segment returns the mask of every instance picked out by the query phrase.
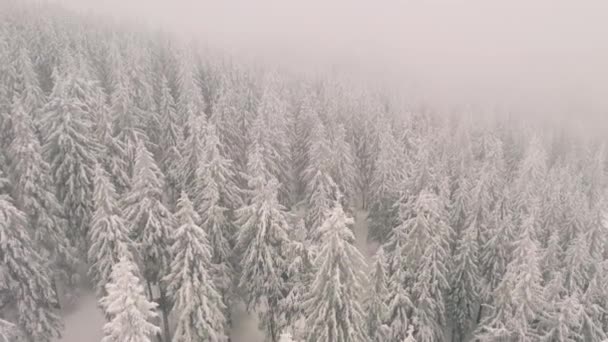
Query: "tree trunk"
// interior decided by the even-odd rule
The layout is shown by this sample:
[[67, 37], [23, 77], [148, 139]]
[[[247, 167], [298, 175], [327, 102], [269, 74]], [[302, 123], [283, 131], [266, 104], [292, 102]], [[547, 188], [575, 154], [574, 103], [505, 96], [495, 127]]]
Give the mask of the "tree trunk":
[[167, 298], [165, 294], [164, 288], [160, 288], [160, 308], [162, 312], [163, 327], [163, 331], [165, 340], [165, 342], [169, 342], [171, 340], [171, 336], [169, 328], [169, 319], [168, 321], [169, 310]]
[[[148, 280], [146, 280], [148, 295], [150, 302], [156, 302], [153, 295], [152, 286], [151, 282]], [[161, 334], [157, 332], [157, 336], [158, 342], [164, 342]]]

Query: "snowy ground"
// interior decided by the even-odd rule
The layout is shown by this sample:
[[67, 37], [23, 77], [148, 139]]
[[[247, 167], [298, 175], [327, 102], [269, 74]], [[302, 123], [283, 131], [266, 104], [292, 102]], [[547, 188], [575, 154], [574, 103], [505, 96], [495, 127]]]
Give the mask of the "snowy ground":
[[[102, 335], [102, 329], [105, 319], [102, 314], [97, 305], [97, 301], [93, 293], [89, 292], [83, 294], [76, 306], [69, 311], [64, 312], [64, 318], [65, 328], [63, 336], [57, 342], [97, 342], [101, 341]], [[231, 333], [232, 342], [263, 342], [264, 338], [263, 333], [259, 331], [257, 318], [254, 314], [250, 314], [246, 312], [243, 305], [237, 305], [233, 310], [233, 316], [235, 328]], [[377, 246], [373, 244], [369, 244], [367, 240], [368, 230], [366, 222], [366, 212], [356, 212], [354, 230], [356, 238], [355, 244], [369, 261]]]
[[84, 293], [75, 308], [68, 312], [64, 313], [64, 318], [65, 328], [63, 337], [58, 340], [61, 342], [97, 342], [101, 341], [102, 336], [102, 327], [105, 321], [102, 313], [97, 306], [97, 300], [93, 293]]

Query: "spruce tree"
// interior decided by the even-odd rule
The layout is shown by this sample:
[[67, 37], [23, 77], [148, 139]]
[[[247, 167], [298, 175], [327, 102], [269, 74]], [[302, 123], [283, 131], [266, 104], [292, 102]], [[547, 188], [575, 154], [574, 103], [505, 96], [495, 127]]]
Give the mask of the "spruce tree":
[[173, 244], [170, 251], [173, 256], [171, 264], [171, 272], [163, 279], [167, 284], [168, 294], [174, 303], [174, 309], [177, 314], [177, 324], [172, 340], [174, 342], [188, 342], [196, 340], [201, 340], [217, 342], [226, 341], [225, 328], [224, 307], [220, 293], [216, 288], [212, 274], [212, 249], [205, 231], [197, 223], [199, 218], [186, 193], [183, 192], [178, 202], [176, 216], [179, 225], [175, 231]]
[[86, 252], [86, 238], [93, 209], [92, 200], [92, 190], [93, 168], [96, 161], [94, 157], [99, 148], [92, 137], [89, 107], [83, 100], [84, 95], [78, 95], [86, 90], [81, 86], [82, 81], [75, 75], [70, 74], [57, 77], [50, 101], [46, 104], [41, 122], [44, 135], [44, 151], [46, 159], [50, 161], [50, 171], [57, 189], [57, 198], [63, 205], [69, 227], [66, 231], [72, 244]]
[[364, 293], [363, 285], [367, 282], [366, 276], [363, 272], [366, 266], [365, 260], [354, 244], [354, 234], [349, 227], [354, 223], [353, 219], [345, 214], [340, 203], [336, 201], [333, 209], [320, 229], [323, 235], [320, 250], [314, 261], [315, 276], [305, 300], [306, 324], [307, 329], [306, 340], [324, 342], [369, 341], [366, 331], [365, 316], [362, 304]]
[[148, 300], [144, 294], [144, 289], [137, 275], [137, 269], [135, 264], [126, 256], [122, 256], [119, 261], [113, 266], [110, 281], [106, 286], [107, 295], [102, 298], [100, 302], [109, 320], [103, 327], [104, 336], [101, 342], [152, 342], [152, 337], [156, 334], [160, 332], [159, 328], [151, 322], [157, 316], [155, 312], [156, 304]]
[[279, 322], [280, 312], [278, 312], [280, 301], [286, 288], [284, 276], [287, 270], [287, 262], [286, 258], [289, 241], [287, 233], [289, 229], [285, 209], [278, 201], [278, 181], [272, 177], [266, 178], [262, 170], [258, 169], [261, 157], [254, 148], [249, 161], [250, 175], [249, 186], [253, 196], [248, 204], [236, 211], [236, 224], [239, 228], [236, 239], [236, 249], [242, 269], [238, 285], [244, 292], [248, 307], [266, 308], [262, 314], [262, 323], [267, 332], [268, 338], [274, 342], [278, 341], [280, 329]]
[[33, 230], [33, 239], [37, 246], [42, 246], [41, 255], [56, 275], [66, 281], [75, 273], [74, 267], [77, 263], [75, 256], [75, 251], [71, 246], [67, 236], [67, 225], [62, 208], [54, 193], [54, 188], [51, 178], [49, 164], [42, 158], [42, 148], [34, 130], [32, 119], [25, 111], [19, 98], [15, 97], [14, 101], [12, 118], [15, 135], [8, 152], [11, 166], [10, 170], [14, 197], [17, 205], [27, 216], [29, 225]]
[[[0, 258], [4, 266], [0, 275], [3, 292], [7, 292], [3, 299], [3, 303], [14, 305], [17, 315], [17, 325], [23, 334], [33, 341], [50, 342], [59, 336], [63, 327], [61, 321], [58, 310], [59, 307], [51, 278], [48, 273], [42, 257], [37, 251], [37, 247], [28, 234], [27, 220], [25, 214], [15, 207], [10, 196], [2, 191], [0, 195]], [[0, 170], [0, 185], [5, 184], [6, 180]]]
[[455, 333], [462, 340], [474, 325], [480, 301], [480, 296], [481, 278], [478, 265], [479, 261], [478, 234], [478, 223], [474, 219], [463, 232], [461, 237], [457, 244], [456, 251], [453, 264], [454, 268], [450, 281], [451, 286], [449, 298], [450, 312], [453, 316], [457, 324]]
[[152, 297], [151, 286], [158, 285], [160, 294], [159, 301], [159, 307], [162, 313], [164, 336], [170, 336], [168, 318], [170, 304], [167, 300], [165, 286], [159, 281], [169, 272], [171, 256], [168, 246], [172, 245], [172, 236], [171, 231], [174, 226], [173, 214], [166, 208], [162, 201], [163, 196], [164, 180], [163, 175], [153, 159], [152, 155], [141, 140], [138, 145], [131, 188], [123, 200], [124, 216], [128, 223], [130, 234], [137, 247], [143, 263], [143, 275], [148, 284], [149, 296]]
[[88, 237], [90, 246], [88, 253], [88, 261], [90, 266], [89, 274], [95, 284], [98, 296], [104, 296], [105, 285], [109, 282], [113, 266], [118, 263], [121, 257], [125, 256], [129, 257], [131, 252], [131, 242], [129, 238], [129, 232], [117, 202], [117, 195], [115, 189], [106, 172], [98, 163], [95, 169], [94, 186], [94, 202], [95, 208]]
[[370, 285], [366, 300], [365, 307], [367, 315], [367, 331], [370, 341], [375, 342], [386, 341], [388, 334], [388, 326], [385, 324], [388, 313], [388, 306], [386, 303], [389, 295], [387, 285], [388, 285], [387, 274], [387, 261], [384, 254], [384, 248], [380, 246], [374, 257], [374, 261], [372, 265], [372, 270], [370, 274]]
[[180, 148], [183, 144], [183, 130], [176, 113], [175, 102], [171, 93], [167, 78], [163, 77], [162, 81], [158, 112], [158, 120], [162, 128], [159, 139], [159, 153], [161, 169], [166, 177], [166, 190], [171, 204], [176, 202], [179, 191], [179, 187], [181, 182], [180, 175], [180, 165], [182, 158]]

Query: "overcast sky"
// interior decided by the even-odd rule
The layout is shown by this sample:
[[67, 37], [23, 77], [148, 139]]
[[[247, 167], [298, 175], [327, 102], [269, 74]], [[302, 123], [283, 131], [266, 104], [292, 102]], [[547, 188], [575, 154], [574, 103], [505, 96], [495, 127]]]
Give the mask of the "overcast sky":
[[194, 35], [215, 46], [292, 65], [348, 66], [403, 82], [416, 97], [443, 104], [498, 104], [556, 116], [565, 114], [571, 119], [581, 116], [595, 120], [608, 115], [608, 1], [602, 0], [300, 0], [50, 0], [63, 3], [73, 8], [114, 15], [170, 30]]

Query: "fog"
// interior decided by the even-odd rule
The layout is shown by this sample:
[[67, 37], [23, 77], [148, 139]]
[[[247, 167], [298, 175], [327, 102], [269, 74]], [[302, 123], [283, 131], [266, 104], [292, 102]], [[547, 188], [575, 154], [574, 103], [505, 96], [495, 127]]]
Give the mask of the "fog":
[[165, 0], [53, 0], [75, 9], [116, 16], [137, 23], [195, 37], [210, 46], [275, 64], [298, 68], [339, 69], [398, 84], [413, 101], [445, 108], [467, 105], [499, 107], [506, 111], [538, 115], [554, 120], [565, 118], [576, 123], [584, 122], [594, 127], [605, 127], [604, 116], [608, 116], [608, 19], [608, 2], [600, 0], [512, 0], [506, 1], [484, 0], [413, 0], [394, 1], [334, 0], [282, 1], [260, 0], [255, 1]]

